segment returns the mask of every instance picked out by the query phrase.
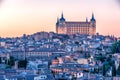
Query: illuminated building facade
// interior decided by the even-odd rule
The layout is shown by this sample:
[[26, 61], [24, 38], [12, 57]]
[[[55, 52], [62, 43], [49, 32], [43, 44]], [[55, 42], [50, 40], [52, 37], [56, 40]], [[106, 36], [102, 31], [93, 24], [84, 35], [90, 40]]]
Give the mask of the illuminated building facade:
[[78, 33], [81, 34], [95, 35], [96, 33], [96, 21], [94, 17], [94, 14], [92, 14], [92, 17], [89, 22], [87, 18], [86, 21], [82, 22], [78, 21], [80, 22], [72, 21], [66, 21], [66, 20], [63, 15], [63, 12], [60, 19], [59, 18], [57, 19], [56, 28], [56, 32], [59, 34], [66, 34], [70, 35]]

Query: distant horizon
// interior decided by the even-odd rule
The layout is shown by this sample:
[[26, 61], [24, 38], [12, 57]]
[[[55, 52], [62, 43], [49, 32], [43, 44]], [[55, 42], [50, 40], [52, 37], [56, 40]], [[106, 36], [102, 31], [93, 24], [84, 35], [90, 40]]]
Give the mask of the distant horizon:
[[87, 17], [89, 21], [93, 12], [94, 13], [96, 21], [96, 27], [97, 31], [96, 32], [100, 33], [102, 35], [113, 35], [117, 37], [120, 37], [120, 15], [120, 2], [117, 0], [95, 0], [91, 1], [87, 0], [75, 0], [77, 1], [69, 0], [50, 0], [52, 1], [47, 0], [43, 1], [44, 0], [3, 0], [0, 4], [0, 37], [18, 37], [23, 35], [24, 34], [28, 34], [28, 35], [33, 33], [43, 31], [43, 30], [48, 32], [52, 31], [54, 32], [56, 31], [55, 27], [56, 29], [55, 23], [56, 25], [57, 17], [59, 17], [60, 18], [62, 11], [67, 21], [84, 21], [86, 20], [86, 16]]
[[[6, 37], [2, 37], [0, 36], [0, 38], [17, 38], [17, 37], [22, 37], [23, 35], [29, 36], [29, 35], [32, 35], [37, 33], [40, 33], [40, 32], [47, 32], [47, 33], [54, 32], [55, 34], [58, 34], [55, 32], [54, 31], [39, 31], [39, 32], [34, 32], [30, 34], [23, 34], [19, 36], [6, 36]], [[102, 36], [114, 36], [115, 38], [120, 38], [120, 36], [117, 37], [117, 36], [114, 36], [114, 35], [104, 35], [97, 32], [95, 35], [97, 35], [97, 33], [98, 33], [99, 35], [102, 35]], [[81, 34], [81, 35], [85, 35], [85, 34]], [[68, 34], [65, 34], [65, 35], [68, 35]], [[86, 34], [86, 35], [89, 35], [89, 34]], [[77, 34], [77, 33], [76, 33]]]

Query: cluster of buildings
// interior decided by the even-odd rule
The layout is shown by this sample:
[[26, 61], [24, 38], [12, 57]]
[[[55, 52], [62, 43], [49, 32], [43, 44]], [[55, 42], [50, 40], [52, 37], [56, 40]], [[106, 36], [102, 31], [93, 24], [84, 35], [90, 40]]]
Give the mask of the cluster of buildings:
[[[50, 33], [44, 32], [40, 32], [32, 35], [23, 35], [22, 37], [12, 38], [0, 38], [0, 56], [1, 60], [0, 69], [0, 78], [4, 80], [20, 80], [18, 79], [25, 80], [57, 80], [61, 79], [66, 80], [71, 80], [75, 78], [76, 80], [91, 79], [102, 79], [106, 78], [102, 75], [102, 71], [97, 74], [89, 73], [93, 71], [95, 70], [93, 69], [100, 68], [101, 68], [103, 64], [104, 63], [99, 60], [96, 60], [95, 56], [101, 54], [104, 56], [105, 56], [110, 53], [111, 53], [111, 48], [112, 44], [116, 41], [116, 38], [113, 36], [103, 36], [98, 34], [96, 35], [90, 35], [78, 34], [70, 35], [62, 34], [58, 34], [51, 32]], [[10, 68], [7, 68], [7, 66], [5, 62], [10, 58], [10, 56], [14, 57], [15, 61], [15, 65]], [[18, 62], [19, 60], [23, 60], [25, 59], [28, 61], [26, 69], [18, 67]], [[115, 58], [116, 62], [116, 66], [119, 66], [119, 57]]]
[[[57, 20], [56, 27], [56, 29], [57, 33], [51, 32], [40, 32], [30, 35], [25, 35], [25, 33], [22, 37], [10, 38], [0, 38], [0, 80], [119, 80], [120, 76], [119, 75], [114, 77], [112, 77], [112, 69], [110, 65], [106, 71], [104, 76], [103, 74], [104, 70], [103, 69], [104, 64], [107, 62], [107, 58], [111, 53], [111, 47], [113, 43], [118, 40], [113, 36], [105, 36], [97, 34], [96, 33], [96, 21], [93, 14], [92, 13], [92, 17], [90, 21], [86, 20], [85, 22], [72, 22], [66, 21], [63, 15], [63, 13], [61, 17], [61, 18]], [[115, 54], [111, 55], [111, 59], [115, 61], [115, 65], [117, 71], [120, 65], [120, 54]], [[19, 61], [22, 60], [27, 60], [27, 64], [25, 68], [23, 68], [19, 67]], [[9, 66], [7, 63], [12, 55], [15, 61], [13, 66], [9, 67], [7, 66]]]

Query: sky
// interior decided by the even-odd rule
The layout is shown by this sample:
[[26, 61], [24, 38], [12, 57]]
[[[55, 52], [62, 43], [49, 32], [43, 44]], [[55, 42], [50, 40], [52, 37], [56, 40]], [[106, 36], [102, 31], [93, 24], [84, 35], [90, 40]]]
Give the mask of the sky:
[[92, 13], [93, 12], [95, 16], [96, 22], [96, 26], [97, 32], [98, 32], [103, 35], [114, 35], [118, 37], [120, 36], [120, 0], [0, 0], [0, 36], [3, 37], [12, 37], [21, 36], [24, 34], [31, 34], [42, 31], [54, 31], [55, 33], [55, 24], [58, 16], [59, 17], [60, 17], [62, 12], [63, 12], [64, 16], [65, 17], [67, 21], [85, 21], [86, 19], [86, 17], [90, 20]]

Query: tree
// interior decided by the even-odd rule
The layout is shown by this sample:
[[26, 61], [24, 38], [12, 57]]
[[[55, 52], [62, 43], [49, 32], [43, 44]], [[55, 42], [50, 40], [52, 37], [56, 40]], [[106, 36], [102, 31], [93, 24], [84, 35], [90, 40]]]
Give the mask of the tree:
[[103, 49], [99, 47], [95, 48], [100, 51]]
[[77, 80], [77, 79], [74, 75], [71, 80]]
[[15, 62], [15, 61], [14, 57], [10, 56], [11, 57], [7, 60], [5, 60], [5, 64], [9, 65], [10, 67], [13, 66], [14, 66]]
[[115, 63], [113, 59], [112, 61], [111, 58], [108, 62], [108, 63], [110, 66], [114, 66]]
[[112, 65], [112, 76], [116, 76], [116, 69], [115, 65], [116, 64]]
[[107, 75], [106, 74], [105, 63], [103, 66], [103, 76]]
[[14, 66], [15, 62], [15, 61], [14, 57], [10, 56], [10, 60], [9, 58], [6, 62], [6, 64], [10, 66]]
[[15, 61], [14, 57], [10, 56], [10, 60], [9, 58], [10, 64], [8, 65], [13, 66], [14, 66], [15, 62]]
[[106, 58], [107, 57], [103, 56], [100, 55], [95, 57], [96, 59], [102, 61], [100, 62], [104, 62]]
[[119, 75], [120, 77], [120, 62], [117, 70], [117, 75]]
[[26, 69], [28, 61], [25, 59], [26, 60], [22, 60], [18, 61], [18, 67], [21, 68], [25, 68]]
[[113, 54], [116, 53], [120, 53], [120, 41], [118, 41], [113, 44], [112, 45], [111, 50]]
[[107, 62], [103, 64], [103, 76], [106, 76], [106, 72], [110, 69], [111, 66], [107, 63], [109, 62]]
[[94, 68], [94, 73], [99, 73], [99, 68], [97, 67], [98, 68]]
[[77, 45], [79, 45], [79, 42], [77, 41], [74, 43]]
[[2, 63], [1, 56], [0, 58], [0, 65]]

